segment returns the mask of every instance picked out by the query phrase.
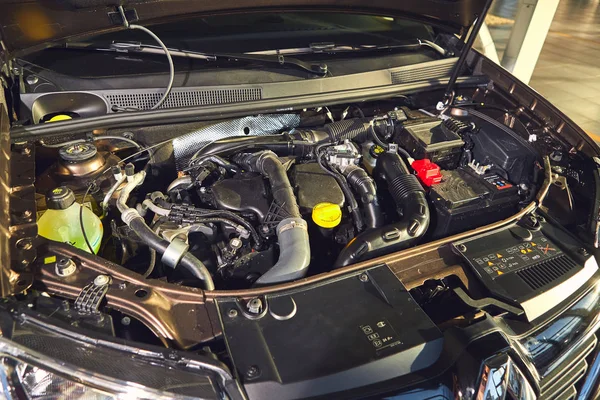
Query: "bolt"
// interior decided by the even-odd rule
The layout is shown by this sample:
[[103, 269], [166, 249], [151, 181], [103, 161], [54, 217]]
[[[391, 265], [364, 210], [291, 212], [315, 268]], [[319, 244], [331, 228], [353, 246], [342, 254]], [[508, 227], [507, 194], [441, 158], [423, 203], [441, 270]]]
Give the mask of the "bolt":
[[230, 309], [228, 312], [228, 316], [231, 318], [233, 318], [237, 317], [238, 313], [238, 311], [234, 309]]
[[359, 275], [359, 280], [362, 282], [368, 282], [369, 280], [369, 278], [367, 274], [363, 273], [364, 274]]
[[21, 215], [23, 219], [29, 219], [32, 215], [32, 211], [30, 210], [27, 210], [23, 211]]
[[120, 284], [119, 282], [118, 288], [122, 290], [126, 289], [127, 285], [127, 283], [125, 282], [121, 282]]
[[69, 301], [65, 300], [63, 300], [62, 303], [62, 307], [64, 311], [69, 311], [70, 309], [70, 305]]
[[31, 303], [28, 303], [27, 306], [28, 308], [32, 308], [35, 306]]
[[268, 225], [261, 225], [260, 228], [261, 232], [265, 234], [269, 233], [270, 229]]
[[588, 250], [584, 248], [580, 248], [579, 250], [578, 248], [578, 253], [583, 256], [588, 256], [589, 254]]
[[463, 252], [463, 253], [467, 251], [467, 247], [463, 244], [459, 244], [455, 247], [459, 250], [457, 251]]
[[19, 239], [16, 243], [16, 247], [19, 249], [24, 250], [30, 250], [33, 246], [32, 240], [29, 238], [21, 238], [23, 239]]
[[98, 275], [94, 280], [94, 282], [93, 282], [95, 286], [102, 286], [107, 285], [110, 281], [110, 277], [106, 275]]
[[26, 82], [30, 85], [35, 85], [39, 80], [39, 78], [35, 75], [29, 75], [28, 77], [27, 75]]
[[131, 318], [126, 316], [121, 319], [121, 324], [125, 326], [129, 326], [131, 322]]
[[253, 298], [255, 299], [250, 300], [247, 304], [248, 311], [253, 314], [258, 314], [262, 311], [263, 307], [262, 301], [258, 298]]
[[71, 275], [76, 272], [76, 265], [74, 261], [72, 259], [68, 258], [62, 258], [57, 261], [55, 268], [55, 274], [61, 277], [66, 277]]
[[255, 365], [251, 366], [250, 366], [246, 372], [246, 374], [247, 378], [252, 379], [258, 377], [260, 374], [260, 369]]
[[26, 147], [21, 150], [21, 154], [25, 156], [29, 156], [31, 153], [31, 149], [28, 147]]

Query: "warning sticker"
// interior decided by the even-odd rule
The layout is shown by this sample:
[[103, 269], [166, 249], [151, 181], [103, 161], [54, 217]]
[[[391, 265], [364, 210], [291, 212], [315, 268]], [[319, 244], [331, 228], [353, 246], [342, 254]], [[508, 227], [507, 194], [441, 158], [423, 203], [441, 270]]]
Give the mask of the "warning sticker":
[[402, 342], [392, 326], [389, 323], [386, 319], [381, 319], [369, 324], [359, 326], [365, 338], [378, 353], [383, 350], [391, 348], [403, 343]]

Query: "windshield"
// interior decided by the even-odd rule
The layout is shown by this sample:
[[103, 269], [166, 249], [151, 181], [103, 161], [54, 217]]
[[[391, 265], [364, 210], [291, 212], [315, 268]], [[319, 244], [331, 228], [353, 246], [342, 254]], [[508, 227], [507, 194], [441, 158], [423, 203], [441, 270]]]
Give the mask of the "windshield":
[[[339, 62], [341, 66], [336, 75], [417, 63], [439, 58], [432, 49], [411, 49], [419, 40], [433, 41], [436, 33], [432, 27], [418, 22], [385, 16], [338, 13], [295, 12], [291, 13], [266, 13], [262, 12], [233, 15], [220, 15], [159, 24], [149, 26], [169, 48], [206, 53], [242, 54], [280, 51], [284, 54], [313, 62]], [[62, 74], [81, 77], [92, 77], [165, 72], [166, 59], [160, 54], [151, 55], [127, 54], [91, 54], [92, 48], [109, 49], [113, 43], [134, 42], [144, 45], [156, 46], [156, 42], [144, 32], [127, 30], [79, 40], [77, 44], [90, 44], [88, 49], [75, 49], [53, 48], [25, 57], [27, 62]], [[255, 63], [222, 58], [216, 61], [174, 59], [177, 70], [252, 69]], [[351, 57], [356, 62], [356, 54], [348, 56], [348, 48], [357, 53], [362, 50], [371, 51], [368, 57], [381, 59], [367, 63], [361, 63], [348, 67], [347, 62]], [[382, 47], [396, 47], [395, 51], [381, 54], [371, 52]], [[397, 56], [397, 60], [382, 59], [389, 55]], [[304, 76], [297, 71], [291, 75]], [[266, 72], [278, 68], [270, 67]]]
[[[214, 16], [170, 23], [150, 27], [165, 43], [202, 52], [232, 52], [237, 53], [286, 48], [306, 47], [308, 43], [323, 42], [331, 42], [347, 44], [387, 44], [417, 38], [432, 40], [433, 31], [429, 26], [408, 20], [382, 16], [352, 14], [300, 12], [296, 13], [252, 13], [233, 15]], [[114, 34], [100, 36], [94, 40], [136, 40], [153, 43], [141, 32], [119, 32]]]

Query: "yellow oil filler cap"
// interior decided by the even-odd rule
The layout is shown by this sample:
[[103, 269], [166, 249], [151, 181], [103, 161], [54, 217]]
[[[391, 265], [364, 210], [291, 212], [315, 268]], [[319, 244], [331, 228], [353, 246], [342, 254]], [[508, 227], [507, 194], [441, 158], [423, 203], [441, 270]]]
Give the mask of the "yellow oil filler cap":
[[47, 120], [46, 122], [54, 122], [67, 120], [71, 120], [72, 118], [71, 116], [63, 114], [58, 114]]
[[312, 218], [315, 223], [320, 227], [325, 228], [334, 228], [340, 224], [342, 215], [342, 211], [339, 205], [331, 203], [326, 202], [322, 203], [319, 203], [313, 207], [312, 214]]

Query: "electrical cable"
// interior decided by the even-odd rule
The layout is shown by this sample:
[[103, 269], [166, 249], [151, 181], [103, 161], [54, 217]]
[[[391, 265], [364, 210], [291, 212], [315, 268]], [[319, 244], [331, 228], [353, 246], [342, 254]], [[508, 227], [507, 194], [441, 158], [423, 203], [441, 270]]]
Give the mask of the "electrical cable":
[[[142, 149], [142, 146], [134, 140], [124, 137], [116, 135], [101, 135], [99, 136], [95, 136], [91, 138], [91, 141], [108, 140], [114, 140], [123, 141], [128, 143], [132, 145], [138, 149]], [[41, 140], [38, 143], [42, 146], [48, 148], [59, 148], [75, 144], [84, 143], [89, 141], [86, 139], [77, 139], [75, 140], [53, 144], [48, 144]]]
[[[149, 29], [143, 26], [129, 23], [126, 17], [123, 7], [119, 5], [118, 9], [123, 21], [124, 26], [129, 29], [136, 30], [140, 30], [146, 33], [154, 39], [162, 49], [164, 51], [168, 61], [169, 67], [169, 82], [163, 95], [156, 104], [155, 104], [149, 109], [153, 110], [158, 109], [165, 101], [169, 95], [173, 86], [175, 70], [174, 69], [174, 64], [170, 53], [168, 49], [161, 39], [153, 32]], [[116, 111], [132, 111], [135, 109], [131, 107], [124, 108], [118, 107], [113, 109]]]
[[92, 181], [88, 186], [82, 200], [82, 203], [80, 207], [79, 214], [79, 218], [80, 228], [82, 232], [82, 235], [87, 246], [91, 254], [95, 254], [87, 236], [84, 225], [83, 218], [83, 209], [85, 206], [85, 200], [89, 193], [91, 188], [95, 185], [95, 181]]
[[[148, 266], [144, 274], [142, 274], [143, 278], [147, 278], [151, 275], [154, 270], [156, 263], [156, 251], [153, 247], [148, 247], [150, 252], [150, 261]], [[159, 218], [152, 224], [151, 228], [158, 236], [158, 234], [163, 218], [161, 218], [163, 217]]]

